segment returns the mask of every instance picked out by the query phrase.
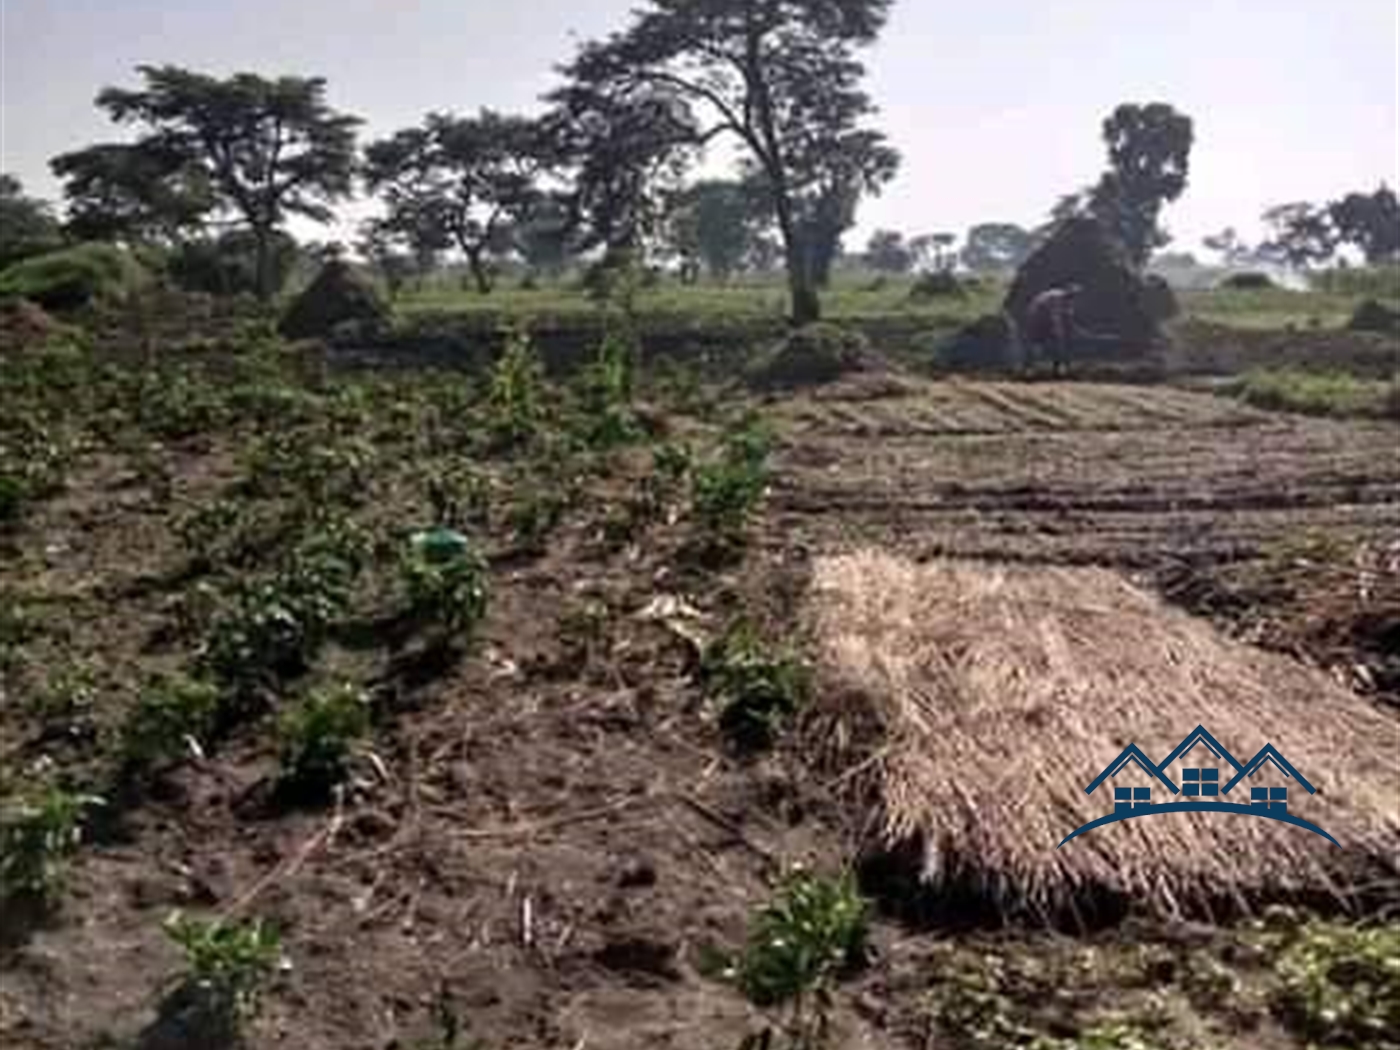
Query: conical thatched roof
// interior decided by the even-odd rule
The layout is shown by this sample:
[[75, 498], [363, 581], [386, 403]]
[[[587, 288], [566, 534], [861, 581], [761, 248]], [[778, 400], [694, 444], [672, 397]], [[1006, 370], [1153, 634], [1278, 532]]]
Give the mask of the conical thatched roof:
[[1148, 350], [1161, 336], [1155, 310], [1163, 308], [1160, 292], [1148, 291], [1141, 276], [1134, 270], [1124, 253], [1097, 221], [1085, 217], [1064, 221], [1020, 268], [1005, 301], [1005, 308], [1022, 332], [1027, 331], [1029, 306], [1036, 296], [1047, 289], [1075, 283], [1083, 289], [1075, 311], [1080, 322], [1087, 330], [1110, 338], [1095, 342], [1092, 348], [1076, 347], [1077, 355], [1107, 357], [1135, 356]]
[[347, 262], [334, 258], [327, 262], [313, 281], [292, 302], [280, 324], [282, 335], [294, 339], [327, 338], [349, 321], [371, 330], [388, 323], [390, 312], [372, 282]]
[[[901, 856], [926, 888], [1016, 914], [1049, 917], [1117, 901], [1169, 915], [1250, 907], [1274, 897], [1347, 900], [1362, 882], [1380, 881], [1400, 900], [1400, 721], [1294, 661], [1224, 638], [1208, 625], [1099, 569], [990, 566], [952, 561], [918, 565], [878, 552], [818, 559], [809, 604], [824, 686], [808, 727], [810, 747], [847, 770], [847, 781], [867, 806], [885, 856]], [[1321, 826], [1342, 848], [1305, 829], [1247, 813], [1168, 812], [1107, 824], [1060, 845], [1073, 829], [1114, 811], [1113, 787], [1153, 785], [1153, 776], [1133, 767], [1112, 776], [1091, 795], [1085, 789], [1131, 742], [1158, 763], [1200, 724], [1244, 763], [1271, 743], [1318, 791], [1290, 788], [1289, 812]], [[1194, 764], [1219, 765], [1200, 749]], [[1157, 785], [1153, 803], [1171, 796]]]

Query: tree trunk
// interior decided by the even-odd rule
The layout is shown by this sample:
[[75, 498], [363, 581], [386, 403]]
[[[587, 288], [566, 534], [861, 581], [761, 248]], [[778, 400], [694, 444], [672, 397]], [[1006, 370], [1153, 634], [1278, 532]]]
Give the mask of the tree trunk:
[[253, 228], [255, 243], [255, 278], [256, 294], [259, 302], [266, 304], [273, 298], [270, 250], [270, 231], [266, 226], [258, 225]]
[[489, 268], [486, 264], [483, 251], [479, 249], [465, 251], [470, 270], [475, 282], [477, 290], [481, 295], [489, 295], [493, 287]]

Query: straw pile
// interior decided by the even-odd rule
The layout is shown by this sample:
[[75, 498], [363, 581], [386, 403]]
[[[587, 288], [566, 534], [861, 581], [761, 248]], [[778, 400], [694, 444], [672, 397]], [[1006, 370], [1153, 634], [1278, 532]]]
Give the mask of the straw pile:
[[[1250, 909], [1271, 898], [1353, 901], [1361, 879], [1394, 885], [1400, 846], [1400, 721], [1297, 663], [1236, 643], [1104, 570], [941, 562], [919, 565], [875, 551], [817, 559], [808, 604], [824, 689], [809, 724], [810, 743], [849, 771], [845, 781], [862, 789], [884, 855], [913, 857], [924, 888], [975, 897], [1006, 914], [1050, 917], [1108, 900], [1174, 916]], [[1056, 849], [1072, 829], [1112, 811], [1112, 786], [1150, 782], [1133, 767], [1086, 796], [1085, 787], [1131, 741], [1158, 762], [1200, 723], [1243, 763], [1269, 741], [1319, 790], [1314, 796], [1292, 787], [1289, 810], [1330, 832], [1342, 850], [1306, 830], [1270, 820], [1226, 813], [1165, 813], [1097, 828]]]

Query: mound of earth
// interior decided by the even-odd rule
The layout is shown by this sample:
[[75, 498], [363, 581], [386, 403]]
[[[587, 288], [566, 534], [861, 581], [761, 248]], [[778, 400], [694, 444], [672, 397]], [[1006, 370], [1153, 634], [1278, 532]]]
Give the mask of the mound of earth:
[[750, 370], [747, 380], [754, 389], [764, 391], [787, 390], [830, 383], [848, 375], [886, 372], [889, 366], [871, 348], [868, 340], [862, 333], [827, 324], [819, 323], [805, 326], [791, 333]]
[[1063, 222], [1042, 246], [1027, 259], [1018, 272], [1003, 306], [1022, 333], [1028, 329], [1030, 303], [1043, 291], [1076, 283], [1082, 290], [1075, 312], [1082, 327], [1095, 335], [1091, 351], [1081, 338], [1075, 356], [1119, 358], [1140, 356], [1160, 341], [1161, 291], [1150, 291], [1122, 250], [1097, 220], [1077, 218]]
[[1400, 335], [1400, 311], [1392, 310], [1375, 299], [1367, 299], [1357, 307], [1347, 326], [1351, 331], [1377, 332], [1392, 335]]
[[371, 281], [352, 266], [342, 260], [335, 259], [327, 262], [312, 283], [295, 298], [281, 321], [280, 330], [285, 337], [295, 339], [328, 339], [352, 326], [360, 332], [374, 332], [387, 326], [390, 318], [389, 309]]

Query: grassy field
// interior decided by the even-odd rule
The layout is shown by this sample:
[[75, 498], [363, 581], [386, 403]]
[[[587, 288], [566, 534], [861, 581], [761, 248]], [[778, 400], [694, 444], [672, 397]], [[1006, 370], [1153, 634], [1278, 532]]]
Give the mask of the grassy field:
[[[1166, 386], [923, 380], [830, 387], [772, 399], [679, 366], [636, 370], [623, 346], [589, 346], [590, 366], [546, 380], [527, 343], [509, 341], [491, 369], [354, 367], [314, 346], [287, 346], [256, 324], [150, 352], [114, 329], [100, 342], [69, 335], [7, 354], [0, 383], [0, 1044], [15, 1050], [293, 1045], [308, 1049], [733, 1048], [764, 1030], [841, 1046], [1148, 1050], [1336, 1046], [1394, 1050], [1400, 1017], [1393, 893], [1353, 918], [1274, 906], [1243, 922], [1164, 923], [1141, 915], [1101, 931], [923, 925], [899, 914], [898, 890], [864, 873], [865, 807], [845, 796], [810, 735], [814, 698], [834, 695], [803, 620], [813, 557], [858, 546], [984, 565], [1093, 565], [1160, 589], [1230, 632], [1317, 663], [1379, 706], [1400, 693], [1386, 628], [1400, 573], [1386, 558], [1400, 523], [1394, 423], [1314, 418]], [[463, 292], [409, 298], [404, 312], [597, 313], [581, 294], [512, 291], [488, 300]], [[642, 299], [643, 310], [725, 318], [781, 313], [775, 289], [661, 290]], [[834, 317], [975, 313], [995, 298], [914, 308], [898, 285], [832, 295]]]

